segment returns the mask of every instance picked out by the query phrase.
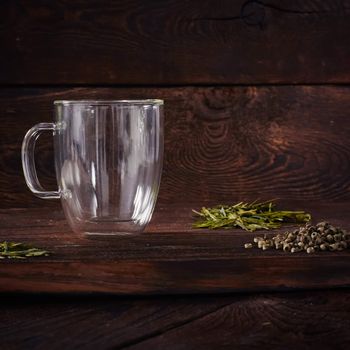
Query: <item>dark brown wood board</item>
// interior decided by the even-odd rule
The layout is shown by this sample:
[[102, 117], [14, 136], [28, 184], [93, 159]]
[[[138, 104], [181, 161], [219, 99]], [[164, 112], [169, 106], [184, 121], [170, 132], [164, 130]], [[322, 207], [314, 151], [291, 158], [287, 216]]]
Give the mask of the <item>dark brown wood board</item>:
[[[0, 240], [28, 242], [51, 252], [51, 256], [22, 260], [0, 260], [0, 292], [96, 293], [139, 294], [218, 293], [248, 291], [271, 291], [350, 286], [350, 250], [335, 253], [323, 252], [312, 254], [301, 253], [293, 254], [273, 250], [264, 252], [260, 250], [243, 248], [244, 243], [251, 241], [257, 233], [251, 233], [240, 230], [225, 230], [213, 231], [192, 229], [191, 207], [170, 206], [158, 206], [152, 221], [145, 233], [137, 236], [89, 237], [72, 233], [65, 222], [62, 212], [49, 209], [9, 209], [0, 211]], [[281, 202], [284, 208], [303, 208], [311, 213], [315, 221], [324, 219], [344, 228], [350, 229], [348, 215], [349, 207], [348, 203], [323, 203]]]
[[187, 84], [323, 83], [350, 83], [350, 0], [271, 0], [267, 1], [237, 0], [216, 0], [186, 1], [171, 0], [75, 1], [58, 0], [50, 1], [29, 1], [14, 0], [0, 2], [1, 23], [0, 28], [0, 84], [91, 84]]
[[[51, 206], [58, 208], [57, 202], [43, 201], [34, 197], [27, 188], [23, 176], [20, 156], [22, 139], [26, 131], [36, 123], [53, 120], [52, 102], [57, 99], [108, 99], [156, 97], [165, 99], [165, 156], [159, 200], [159, 204], [183, 203], [190, 200], [200, 206], [205, 201], [225, 201], [285, 198], [308, 201], [323, 200], [350, 200], [350, 88], [345, 86], [295, 86], [263, 87], [238, 87], [117, 88], [10, 88], [0, 90], [0, 207], [36, 207]], [[53, 167], [52, 136], [48, 133], [39, 138], [36, 160], [40, 179], [46, 188], [54, 190], [57, 186]]]
[[193, 349], [251, 349], [255, 350], [268, 349], [334, 349], [347, 350], [350, 346], [350, 291], [347, 289], [327, 291], [307, 291], [288, 293], [264, 293], [204, 296], [189, 296], [119, 297], [113, 296], [95, 297], [91, 296], [33, 295], [2, 295], [1, 319], [0, 326], [1, 348], [6, 349], [56, 350], [81, 348], [88, 349], [170, 349], [174, 350]]

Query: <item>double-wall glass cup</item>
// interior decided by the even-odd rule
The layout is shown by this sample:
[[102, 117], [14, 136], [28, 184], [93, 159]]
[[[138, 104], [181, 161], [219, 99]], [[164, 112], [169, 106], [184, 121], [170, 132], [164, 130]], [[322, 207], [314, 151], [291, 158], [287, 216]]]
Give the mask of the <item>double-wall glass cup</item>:
[[[22, 146], [22, 161], [25, 179], [30, 190], [37, 196], [44, 199], [60, 198], [66, 218], [73, 231], [88, 234], [124, 234], [141, 232], [150, 221], [155, 205], [160, 183], [163, 157], [163, 100], [135, 100], [95, 101], [85, 100], [83, 101], [55, 101], [55, 123], [39, 123], [29, 130], [24, 138]], [[40, 134], [45, 130], [53, 131], [55, 166], [58, 187], [58, 191], [45, 191], [40, 184], [35, 170], [34, 151], [36, 141]]]

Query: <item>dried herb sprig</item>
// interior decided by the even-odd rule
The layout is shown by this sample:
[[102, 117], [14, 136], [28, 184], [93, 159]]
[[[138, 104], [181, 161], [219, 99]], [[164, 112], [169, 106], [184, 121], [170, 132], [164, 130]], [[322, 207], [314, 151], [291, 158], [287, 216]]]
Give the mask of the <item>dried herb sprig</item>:
[[28, 257], [47, 256], [49, 255], [48, 251], [39, 249], [23, 243], [17, 242], [11, 242], [3, 241], [5, 242], [0, 242], [0, 259], [10, 258], [11, 259], [25, 259]]
[[196, 215], [200, 217], [198, 221], [193, 224], [193, 228], [207, 228], [212, 229], [225, 228], [225, 229], [238, 227], [248, 231], [254, 231], [260, 229], [275, 229], [280, 228], [282, 223], [286, 222], [301, 223], [305, 223], [311, 220], [311, 215], [303, 211], [281, 211], [277, 210], [274, 201], [260, 202], [255, 201], [251, 203], [240, 202], [234, 205], [221, 205], [210, 208], [203, 207], [200, 211], [192, 210]]

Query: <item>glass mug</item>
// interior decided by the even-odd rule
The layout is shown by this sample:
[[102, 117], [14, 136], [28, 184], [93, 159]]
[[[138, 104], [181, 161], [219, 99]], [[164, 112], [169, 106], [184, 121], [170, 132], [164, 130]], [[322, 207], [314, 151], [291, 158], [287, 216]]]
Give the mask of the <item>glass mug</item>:
[[[55, 123], [39, 123], [29, 130], [24, 138], [22, 146], [22, 162], [25, 180], [30, 190], [37, 196], [44, 199], [60, 198], [64, 212], [70, 226], [74, 232], [90, 234], [124, 234], [141, 232], [150, 221], [155, 205], [160, 183], [163, 158], [163, 100], [150, 100], [82, 101], [55, 101]], [[41, 132], [51, 129], [54, 139], [55, 168], [59, 191], [45, 191], [40, 184], [36, 173], [34, 157], [35, 143]]]

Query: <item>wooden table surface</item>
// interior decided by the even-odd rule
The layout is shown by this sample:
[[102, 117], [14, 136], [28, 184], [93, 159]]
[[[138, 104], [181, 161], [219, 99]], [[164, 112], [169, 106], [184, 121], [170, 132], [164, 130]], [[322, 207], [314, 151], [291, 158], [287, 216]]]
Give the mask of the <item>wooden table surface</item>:
[[[132, 237], [87, 238], [73, 234], [69, 229], [60, 210], [44, 209], [5, 209], [0, 212], [1, 225], [0, 240], [25, 241], [50, 250], [51, 256], [20, 261], [0, 261], [0, 285], [2, 308], [0, 325], [1, 349], [219, 349], [261, 349], [266, 348], [289, 349], [348, 349], [350, 345], [350, 289], [344, 288], [350, 285], [350, 252], [289, 255], [281, 252], [253, 250], [245, 250], [241, 245], [256, 234], [239, 231], [218, 231], [192, 230], [190, 207], [163, 208], [158, 207], [151, 224], [143, 235]], [[348, 228], [346, 218], [346, 203], [333, 203], [331, 207], [314, 203], [305, 208], [313, 214], [315, 220], [326, 219], [337, 225]], [[169, 225], [169, 211], [176, 212], [179, 220]]]
[[285, 293], [266, 293], [199, 296], [155, 296], [151, 297], [85, 296], [1, 295], [2, 302], [0, 327], [1, 349], [238, 349], [350, 349], [350, 290], [326, 290]]
[[[339, 252], [318, 252], [310, 255], [303, 252], [293, 254], [275, 250], [263, 251], [256, 248], [244, 249], [244, 243], [253, 241], [255, 235], [264, 235], [266, 231], [252, 233], [241, 230], [198, 230], [191, 227], [193, 221], [191, 206], [158, 206], [152, 221], [144, 233], [139, 235], [107, 236], [89, 236], [74, 234], [69, 228], [61, 210], [43, 209], [10, 209], [0, 210], [0, 219], [2, 223], [0, 230], [0, 240], [27, 242], [50, 252], [50, 256], [19, 260], [8, 259], [0, 261], [0, 292], [58, 293], [106, 293], [130, 295], [197, 293], [215, 293], [265, 291], [279, 291], [310, 288], [350, 287], [350, 249]], [[302, 208], [311, 213], [315, 222], [325, 220], [346, 229], [350, 229], [350, 224], [347, 218], [347, 203], [333, 203], [330, 210], [330, 204], [299, 204], [286, 201], [280, 208]], [[276, 233], [267, 232], [270, 236]]]

